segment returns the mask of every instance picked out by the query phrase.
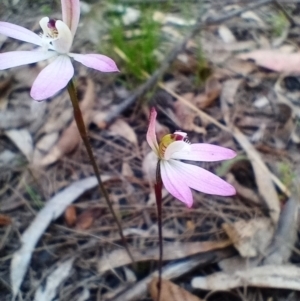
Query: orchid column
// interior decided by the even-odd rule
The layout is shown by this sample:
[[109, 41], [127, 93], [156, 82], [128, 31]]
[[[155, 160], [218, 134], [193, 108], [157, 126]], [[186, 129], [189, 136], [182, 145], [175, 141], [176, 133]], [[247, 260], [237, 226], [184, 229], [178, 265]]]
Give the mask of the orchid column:
[[62, 10], [62, 20], [56, 20], [43, 17], [39, 22], [42, 30], [42, 34], [38, 35], [27, 29], [14, 24], [4, 22], [0, 22], [0, 34], [37, 45], [39, 47], [31, 51], [18, 51], [3, 53], [0, 54], [0, 70], [37, 62], [48, 59], [51, 61], [38, 75], [33, 84], [30, 94], [32, 98], [38, 101], [44, 100], [53, 96], [62, 89], [67, 86], [74, 110], [74, 115], [80, 134], [88, 153], [92, 165], [99, 184], [100, 191], [104, 196], [108, 207], [118, 227], [119, 233], [126, 249], [133, 262], [132, 257], [123, 234], [121, 225], [114, 211], [107, 192], [101, 180], [100, 172], [95, 160], [87, 134], [86, 129], [78, 102], [76, 90], [72, 80], [74, 74], [74, 70], [71, 59], [77, 61], [90, 68], [103, 72], [117, 72], [118, 68], [113, 60], [106, 56], [98, 54], [77, 54], [70, 52], [75, 34], [78, 26], [80, 14], [80, 5], [79, 0], [61, 0]]

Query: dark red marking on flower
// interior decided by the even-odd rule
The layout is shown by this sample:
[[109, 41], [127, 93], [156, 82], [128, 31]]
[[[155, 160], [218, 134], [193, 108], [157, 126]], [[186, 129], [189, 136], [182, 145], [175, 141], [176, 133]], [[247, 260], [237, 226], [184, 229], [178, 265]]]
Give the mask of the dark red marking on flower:
[[178, 134], [175, 134], [175, 138], [177, 142], [178, 141], [184, 140], [184, 137]]
[[184, 137], [178, 134], [172, 134], [170, 135], [172, 140], [176, 141], [180, 141], [184, 140]]
[[52, 29], [56, 29], [55, 25], [56, 21], [57, 20], [51, 19], [50, 19], [47, 25], [48, 27], [48, 28]]

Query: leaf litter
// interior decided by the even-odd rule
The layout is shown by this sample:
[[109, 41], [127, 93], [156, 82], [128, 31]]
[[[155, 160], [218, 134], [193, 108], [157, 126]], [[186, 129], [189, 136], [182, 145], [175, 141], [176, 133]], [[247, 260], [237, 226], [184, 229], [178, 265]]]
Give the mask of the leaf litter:
[[[181, 293], [188, 300], [204, 300], [208, 290], [230, 289], [234, 295], [240, 293], [239, 287], [248, 287], [237, 300], [246, 300], [258, 287], [262, 300], [286, 300], [293, 290], [297, 299], [299, 288], [299, 236], [298, 205], [299, 196], [295, 190], [300, 158], [298, 152], [300, 80], [298, 76], [298, 38], [288, 21], [279, 33], [274, 18], [282, 18], [279, 8], [273, 5], [264, 5], [205, 28], [191, 39], [154, 90], [139, 95], [141, 101], [126, 107], [124, 100], [136, 91], [135, 78], [126, 77], [126, 68], [122, 69], [121, 76], [104, 77], [77, 67], [79, 96], [97, 160], [105, 175], [104, 180], [120, 219], [127, 239], [141, 267], [137, 274], [132, 270], [125, 251], [121, 247], [112, 219], [95, 187], [92, 170], [75, 126], [67, 94], [62, 92], [50, 101], [40, 104], [32, 104], [28, 91], [41, 65], [9, 70], [1, 77], [0, 112], [1, 143], [0, 190], [0, 261], [1, 300], [10, 300], [13, 293], [16, 299], [34, 300], [86, 300], [98, 298], [105, 300], [155, 300], [158, 250], [155, 203], [153, 199], [151, 165], [153, 160], [147, 157], [148, 149], [145, 142], [149, 106], [156, 105], [159, 109], [158, 125], [162, 134], [179, 129], [187, 131], [191, 141], [217, 144], [237, 150], [243, 160], [230, 162], [226, 165], [200, 164], [215, 172], [219, 166], [223, 171], [221, 176], [236, 187], [237, 195], [232, 198], [209, 197], [194, 193], [195, 205], [190, 211], [175, 202], [164, 190], [163, 224], [165, 251], [162, 298], [176, 299]], [[165, 54], [175, 47], [174, 42], [184, 37], [197, 22], [198, 7], [190, 2], [193, 11], [189, 18], [185, 17], [179, 4], [175, 0], [169, 12], [159, 5], [151, 16], [160, 24], [159, 33], [165, 42], [157, 47], [157, 60], [163, 65]], [[85, 47], [87, 41], [97, 49], [104, 27], [94, 19], [97, 13], [105, 18], [118, 13], [127, 33], [137, 29], [143, 13], [138, 4], [121, 4], [128, 9], [113, 13], [105, 6], [86, 2], [81, 31], [89, 32], [75, 47]], [[218, 18], [243, 8], [249, 4], [230, 5], [206, 3], [206, 13], [201, 19]], [[23, 46], [19, 43], [1, 39], [1, 51], [10, 51]], [[32, 28], [35, 18], [28, 12], [20, 24]], [[283, 4], [291, 16], [296, 19], [296, 8], [294, 4]], [[111, 49], [114, 41], [105, 33]], [[157, 101], [157, 96], [162, 90], [166, 93]], [[213, 294], [208, 299], [217, 301], [218, 297]], [[112, 119], [117, 110], [123, 113]], [[201, 68], [201, 55], [206, 61]], [[124, 68], [121, 58], [117, 64]]]

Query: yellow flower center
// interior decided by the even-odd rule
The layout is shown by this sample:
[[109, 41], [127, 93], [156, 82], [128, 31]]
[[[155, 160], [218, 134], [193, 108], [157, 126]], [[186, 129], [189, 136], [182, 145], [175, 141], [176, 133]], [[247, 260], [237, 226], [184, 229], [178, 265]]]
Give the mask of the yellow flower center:
[[176, 141], [186, 141], [186, 138], [183, 136], [179, 134], [173, 133], [175, 134], [168, 134], [164, 136], [161, 140], [159, 144], [159, 148], [158, 153], [160, 159], [163, 159], [164, 157], [165, 152], [167, 147], [172, 143]]

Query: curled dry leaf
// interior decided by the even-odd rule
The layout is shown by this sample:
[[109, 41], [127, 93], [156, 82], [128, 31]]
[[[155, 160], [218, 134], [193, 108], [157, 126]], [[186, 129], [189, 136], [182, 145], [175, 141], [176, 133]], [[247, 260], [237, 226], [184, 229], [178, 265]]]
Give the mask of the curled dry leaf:
[[221, 95], [222, 101], [224, 101], [229, 104], [233, 105], [235, 101], [234, 99], [239, 87], [241, 84], [243, 80], [241, 79], [230, 79], [223, 83], [222, 88]]
[[137, 137], [135, 132], [131, 126], [128, 123], [121, 119], [117, 119], [109, 128], [109, 130], [112, 134], [121, 136], [122, 137], [136, 145], [138, 141], [137, 142]]
[[10, 217], [6, 215], [0, 214], [0, 226], [6, 226], [11, 224], [12, 222], [11, 218]]
[[76, 207], [73, 205], [71, 205], [67, 207], [65, 211], [64, 216], [66, 222], [69, 227], [75, 226], [74, 225], [77, 219]]
[[218, 31], [219, 35], [224, 43], [231, 43], [236, 42], [236, 38], [235, 37], [231, 31], [227, 26], [223, 25], [221, 25], [220, 27], [219, 25]]
[[[39, 165], [46, 166], [52, 164], [61, 158], [66, 154], [70, 153], [72, 151], [76, 148], [80, 141], [80, 137], [78, 129], [75, 120], [73, 120], [69, 127], [63, 132], [58, 142], [43, 159], [39, 160], [41, 161], [35, 163]], [[95, 97], [94, 96], [94, 85], [93, 80], [87, 79], [87, 85], [84, 97], [80, 104], [80, 106], [86, 127], [90, 124], [91, 111], [94, 104]]]
[[205, 91], [204, 95], [200, 96], [201, 94], [195, 97], [194, 102], [196, 106], [202, 109], [211, 106], [214, 102], [219, 96], [221, 92], [222, 86], [218, 79], [216, 77], [212, 76], [208, 78], [205, 84]]
[[[202, 127], [198, 126], [194, 123], [194, 119], [198, 115], [195, 113], [189, 108], [180, 102], [178, 101], [174, 103], [174, 105], [175, 113], [180, 123], [180, 127], [182, 130], [189, 131], [194, 131], [201, 134], [206, 134], [206, 130]], [[193, 97], [191, 93], [189, 93], [183, 96], [183, 97], [191, 100], [192, 102]]]
[[[162, 279], [161, 286], [160, 301], [202, 301], [197, 296], [193, 295], [189, 292], [177, 285], [167, 280]], [[149, 285], [149, 291], [153, 301], [156, 301], [158, 297], [158, 278], [156, 277], [154, 278], [153, 278]]]
[[82, 214], [78, 215], [75, 228], [78, 230], [86, 230], [90, 228], [93, 225], [94, 221], [100, 217], [102, 213], [102, 209], [98, 208], [90, 208], [80, 213]]
[[134, 177], [134, 173], [128, 162], [123, 162], [122, 165], [122, 175], [125, 177]]
[[11, 129], [13, 130], [9, 130], [5, 131], [6, 136], [16, 145], [26, 158], [29, 162], [31, 162], [33, 153], [33, 144], [32, 137], [30, 133], [27, 129]]

